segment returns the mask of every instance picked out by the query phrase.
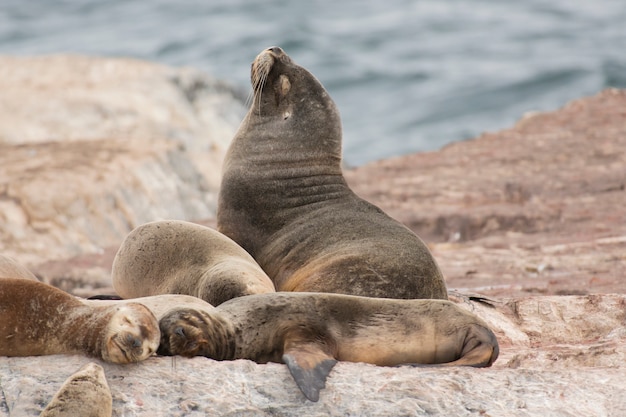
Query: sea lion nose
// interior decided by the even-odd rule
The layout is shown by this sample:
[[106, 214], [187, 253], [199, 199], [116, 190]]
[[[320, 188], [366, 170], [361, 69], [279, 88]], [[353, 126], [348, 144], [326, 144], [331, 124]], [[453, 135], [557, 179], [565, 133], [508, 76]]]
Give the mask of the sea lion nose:
[[267, 49], [267, 51], [269, 51], [278, 55], [283, 54], [284, 52], [281, 48], [277, 46], [274, 46]]
[[186, 338], [186, 336], [184, 330], [182, 326], [179, 326], [175, 328], [174, 333], [177, 335], [182, 338]]

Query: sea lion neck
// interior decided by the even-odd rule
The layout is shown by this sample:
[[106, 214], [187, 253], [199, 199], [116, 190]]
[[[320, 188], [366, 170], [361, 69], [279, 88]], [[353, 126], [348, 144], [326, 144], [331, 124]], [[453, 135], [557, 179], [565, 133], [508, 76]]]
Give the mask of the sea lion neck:
[[285, 225], [294, 223], [325, 205], [353, 199], [354, 195], [346, 183], [341, 166], [342, 127], [339, 113], [333, 101], [320, 82], [306, 69], [296, 64], [279, 48], [269, 48], [259, 54], [252, 65], [251, 76], [254, 93], [253, 103], [235, 136], [225, 156], [217, 211], [218, 230], [235, 241], [253, 256], [262, 248], [266, 240]]
[[[84, 322], [87, 317], [89, 332], [82, 331], [84, 324], [78, 322], [72, 323], [69, 327], [72, 336], [69, 340], [74, 340], [76, 347], [83, 351], [87, 352], [93, 356], [100, 356], [100, 358], [105, 360], [107, 359], [97, 352], [105, 352], [106, 341], [103, 335], [106, 334], [105, 330], [110, 317], [114, 315], [112, 308], [102, 307], [95, 309], [90, 309], [82, 307], [74, 313], [77, 317], [81, 317]], [[98, 317], [107, 310], [105, 317], [108, 319], [104, 320]]]

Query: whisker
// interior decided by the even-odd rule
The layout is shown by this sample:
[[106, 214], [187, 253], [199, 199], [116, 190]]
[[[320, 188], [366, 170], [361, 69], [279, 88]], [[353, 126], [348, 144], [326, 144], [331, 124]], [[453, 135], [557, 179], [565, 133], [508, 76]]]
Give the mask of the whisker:
[[267, 80], [268, 75], [269, 74], [265, 73], [263, 78], [262, 78], [260, 87], [258, 91], [257, 102], [258, 102], [259, 116], [261, 113], [261, 97], [262, 91], [264, 87]]
[[253, 99], [255, 95], [254, 89], [248, 93], [244, 106], [245, 104], [245, 108], [249, 109], [251, 106], [253, 102]]
[[255, 100], [258, 104], [259, 116], [261, 112], [261, 99], [262, 91], [267, 81], [271, 69], [274, 63], [274, 59], [269, 55], [267, 51], [265, 51], [258, 55], [251, 67], [251, 81], [253, 89], [253, 104]]

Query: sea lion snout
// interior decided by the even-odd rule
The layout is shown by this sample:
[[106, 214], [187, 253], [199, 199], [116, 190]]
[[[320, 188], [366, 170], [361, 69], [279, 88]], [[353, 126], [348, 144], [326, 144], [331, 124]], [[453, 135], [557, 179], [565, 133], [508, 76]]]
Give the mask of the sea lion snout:
[[273, 47], [268, 48], [260, 54], [258, 55], [266, 54], [264, 55], [271, 56], [275, 60], [287, 64], [292, 63], [292, 61], [288, 54], [281, 48], [277, 46], [273, 46]]
[[280, 55], [284, 55], [284, 51], [280, 47], [276, 46], [268, 47], [266, 51], [272, 52], [273, 54]]
[[158, 354], [163, 355], [178, 355], [190, 357], [203, 355], [203, 351], [208, 342], [202, 330], [202, 323], [204, 323], [200, 313], [192, 309], [177, 309], [167, 314], [161, 319], [159, 324], [161, 332], [161, 342], [159, 347]]
[[253, 62], [251, 68], [251, 81], [253, 89], [256, 92], [262, 90], [265, 83], [273, 65], [275, 60], [274, 53], [268, 50], [265, 50], [258, 55]]
[[257, 56], [253, 62], [251, 68], [251, 80], [254, 91], [256, 91], [263, 88], [268, 76], [274, 65], [278, 62], [285, 64], [288, 64], [292, 62], [290, 57], [279, 47], [274, 46], [264, 50], [260, 53]]

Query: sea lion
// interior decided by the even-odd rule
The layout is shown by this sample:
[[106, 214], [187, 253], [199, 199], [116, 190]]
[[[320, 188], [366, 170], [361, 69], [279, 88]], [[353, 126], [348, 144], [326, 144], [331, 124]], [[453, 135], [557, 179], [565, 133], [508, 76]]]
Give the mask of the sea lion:
[[66, 417], [70, 416], [91, 417], [111, 417], [112, 413], [112, 397], [110, 389], [106, 380], [103, 368], [97, 364], [92, 362], [85, 365], [67, 379], [53, 398], [40, 415], [40, 417]]
[[448, 300], [394, 300], [325, 293], [268, 293], [232, 299], [212, 309], [176, 308], [160, 319], [161, 337], [160, 353], [187, 356], [200, 355], [219, 360], [249, 359], [258, 363], [285, 362], [304, 395], [312, 401], [316, 401], [328, 375], [337, 361], [363, 362], [385, 366], [405, 364], [431, 364], [439, 366], [460, 366], [488, 367], [496, 360], [499, 350], [497, 339], [485, 322]]
[[84, 304], [88, 306], [117, 306], [129, 303], [129, 302], [141, 304], [147, 307], [154, 315], [158, 322], [172, 311], [182, 308], [189, 309], [194, 309], [208, 312], [212, 312], [217, 308], [197, 297], [183, 294], [160, 294], [160, 295], [140, 297], [126, 300], [114, 299], [78, 299]]
[[47, 284], [21, 278], [1, 278], [0, 283], [0, 356], [24, 356], [81, 353], [109, 362], [122, 364], [141, 361], [154, 354], [158, 347], [160, 339], [159, 325], [155, 317], [149, 309], [142, 304], [126, 302], [113, 306], [94, 307], [83, 304], [79, 299], [61, 290]]
[[38, 281], [37, 277], [30, 271], [25, 267], [14, 259], [8, 256], [0, 254], [0, 278], [20, 278]]
[[113, 285], [118, 294], [125, 299], [162, 294], [187, 294], [203, 299], [213, 305], [218, 305], [227, 300], [240, 296], [275, 291], [273, 283], [251, 256], [229, 238], [213, 229], [184, 221], [169, 220], [149, 223], [137, 227], [125, 238], [114, 259], [112, 270]]
[[254, 97], [250, 108], [227, 152], [224, 162], [217, 212], [218, 230], [231, 238], [249, 252], [273, 281], [277, 291], [331, 292], [364, 296], [405, 299], [422, 298], [447, 299], [447, 293], [442, 273], [426, 245], [408, 228], [385, 214], [382, 210], [357, 196], [346, 183], [341, 169], [341, 147], [342, 133], [340, 117], [333, 101], [319, 81], [305, 69], [297, 65], [278, 46], [261, 51], [252, 64], [251, 75]]

